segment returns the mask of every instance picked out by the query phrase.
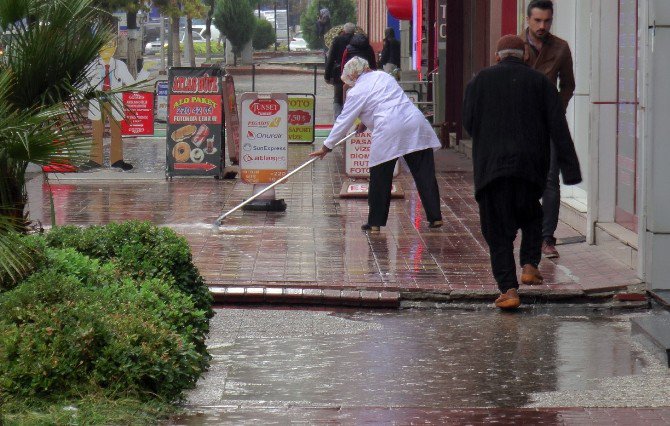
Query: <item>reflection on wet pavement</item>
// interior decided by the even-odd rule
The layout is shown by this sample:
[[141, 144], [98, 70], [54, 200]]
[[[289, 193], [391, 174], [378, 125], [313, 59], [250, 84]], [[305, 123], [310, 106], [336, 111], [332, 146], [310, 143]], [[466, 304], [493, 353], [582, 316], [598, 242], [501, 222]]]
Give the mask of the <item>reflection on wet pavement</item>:
[[[188, 397], [189, 406], [232, 411], [246, 420], [272, 409], [278, 412], [293, 407], [354, 409], [358, 407], [388, 407], [398, 409], [442, 410], [463, 407], [509, 408], [535, 405], [546, 393], [552, 393], [555, 403], [543, 406], [560, 406], [560, 395], [586, 395], [590, 392], [610, 393], [614, 403], [605, 406], [658, 406], [666, 397], [670, 378], [667, 371], [653, 370], [660, 381], [650, 381], [647, 371], [658, 363], [631, 343], [628, 316], [606, 317], [597, 315], [513, 314], [485, 311], [470, 312], [413, 310], [400, 312], [267, 310], [220, 309], [212, 322], [212, 339], [208, 342], [214, 358], [211, 370]], [[661, 388], [656, 392], [643, 389], [635, 404], [623, 404], [627, 386], [633, 388], [640, 383]], [[602, 381], [617, 379], [618, 387], [602, 387]], [[582, 406], [590, 406], [588, 398], [582, 398]]]

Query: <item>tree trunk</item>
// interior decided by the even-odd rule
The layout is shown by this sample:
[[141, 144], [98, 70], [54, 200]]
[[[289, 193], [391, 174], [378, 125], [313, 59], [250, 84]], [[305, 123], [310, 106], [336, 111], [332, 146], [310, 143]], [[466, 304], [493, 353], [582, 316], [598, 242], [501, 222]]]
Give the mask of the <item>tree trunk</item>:
[[173, 62], [173, 66], [177, 67], [181, 67], [181, 55], [179, 39], [179, 17], [174, 17], [173, 15], [171, 23], [171, 33]]
[[187, 22], [185, 42], [185, 50], [188, 52], [186, 56], [188, 62], [191, 67], [196, 67], [195, 56], [193, 38], [193, 33], [192, 20], [191, 16], [187, 16]]
[[127, 27], [128, 31], [127, 46], [127, 64], [128, 70], [133, 77], [134, 78], [138, 75], [138, 59], [137, 50], [138, 37], [137, 16], [137, 12], [133, 12], [127, 11]]

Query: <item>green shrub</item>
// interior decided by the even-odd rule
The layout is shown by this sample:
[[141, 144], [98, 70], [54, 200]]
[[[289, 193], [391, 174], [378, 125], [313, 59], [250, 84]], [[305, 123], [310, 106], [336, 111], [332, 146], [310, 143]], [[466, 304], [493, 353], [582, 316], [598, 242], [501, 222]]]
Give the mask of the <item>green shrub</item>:
[[21, 279], [31, 274], [44, 265], [46, 244], [44, 239], [34, 236], [28, 236], [17, 234], [10, 237], [13, 241], [14, 247], [14, 254], [22, 257], [26, 256], [30, 257], [30, 262], [24, 262], [28, 269], [23, 269], [19, 271], [14, 271], [12, 276], [5, 268], [0, 268], [0, 293], [7, 290], [14, 288]]
[[[206, 55], [206, 47], [205, 43], [194, 43], [194, 51], [196, 55], [201, 56]], [[218, 45], [216, 40], [211, 41], [211, 54], [224, 54], [223, 45], [224, 44]]]
[[[155, 279], [138, 284], [127, 278], [110, 286], [85, 286], [77, 277], [48, 269], [35, 274], [16, 288], [3, 294], [0, 304], [0, 399], [7, 400], [18, 398], [77, 398], [82, 395], [100, 393], [109, 396], [135, 396], [141, 399], [160, 398], [173, 401], [184, 389], [194, 386], [206, 363], [207, 354], [199, 351], [189, 336], [191, 321], [206, 321], [204, 312], [195, 310], [190, 298], [173, 290], [170, 286]], [[81, 261], [77, 269], [87, 274], [98, 266], [98, 262], [92, 260], [86, 267]], [[70, 252], [63, 257], [76, 258]]]
[[276, 42], [276, 35], [274, 29], [273, 24], [266, 20], [260, 18], [256, 18], [256, 26], [254, 32], [252, 41], [252, 45], [255, 50], [261, 50], [266, 49], [272, 45]]
[[122, 223], [114, 223], [103, 226], [94, 226], [87, 228], [79, 228], [71, 226], [55, 227], [46, 236], [48, 246], [60, 248], [71, 247], [84, 254], [104, 261], [108, 260], [115, 264], [120, 271], [132, 278], [139, 280], [158, 278], [173, 285], [182, 292], [191, 296], [197, 309], [206, 311], [210, 318], [213, 314], [211, 308], [212, 298], [206, 285], [192, 261], [191, 251], [185, 239], [179, 236], [169, 228], [157, 227], [148, 222], [129, 221]]

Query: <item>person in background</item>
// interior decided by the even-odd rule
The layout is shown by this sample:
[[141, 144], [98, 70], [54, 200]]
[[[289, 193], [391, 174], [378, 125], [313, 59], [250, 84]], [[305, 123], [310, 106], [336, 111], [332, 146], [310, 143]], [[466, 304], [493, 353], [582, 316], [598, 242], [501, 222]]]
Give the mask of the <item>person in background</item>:
[[324, 37], [327, 32], [331, 29], [331, 18], [329, 9], [325, 8], [320, 9], [316, 24], [316, 34], [319, 39], [324, 47]]
[[386, 226], [390, 207], [393, 174], [397, 159], [402, 156], [408, 165], [416, 185], [430, 228], [438, 228], [443, 225], [440, 204], [439, 190], [436, 178], [433, 150], [440, 148], [441, 144], [431, 126], [421, 112], [413, 104], [393, 77], [382, 71], [371, 70], [367, 61], [360, 57], [354, 57], [346, 63], [341, 79], [350, 87], [342, 113], [337, 119], [328, 137], [320, 150], [311, 153], [310, 157], [324, 158], [336, 142], [342, 139], [354, 124], [356, 119], [360, 118], [361, 124], [357, 129], [358, 133], [369, 129], [372, 133], [372, 140], [369, 157], [370, 177], [368, 196], [369, 212], [367, 221], [360, 229], [370, 233], [379, 233], [382, 226]]
[[501, 294], [494, 303], [501, 309], [513, 309], [520, 305], [513, 243], [520, 228], [522, 232], [520, 252], [521, 282], [528, 285], [542, 284], [543, 280], [538, 268], [541, 258], [542, 236], [542, 209], [539, 200], [546, 186], [550, 163], [550, 151], [554, 149], [557, 163], [561, 170], [564, 182], [570, 186], [582, 181], [579, 163], [564, 113], [563, 103], [555, 87], [549, 79], [541, 73], [532, 69], [523, 61], [524, 42], [519, 36], [507, 35], [497, 42], [496, 57], [498, 64], [480, 71], [467, 86], [463, 106], [463, 125], [473, 139], [473, 157], [475, 197], [479, 207], [482, 233], [489, 247], [492, 270]]
[[357, 33], [352, 36], [352, 37], [344, 52], [341, 64], [341, 70], [348, 61], [348, 60], [356, 56], [365, 59], [368, 63], [371, 70], [377, 70], [377, 63], [374, 50], [370, 44], [368, 38], [365, 34]]
[[354, 34], [356, 26], [352, 23], [346, 23], [343, 28], [344, 34], [338, 36], [334, 38], [330, 49], [325, 68], [324, 78], [328, 83], [333, 85], [334, 90], [333, 109], [334, 119], [336, 120], [342, 110], [344, 99], [343, 84], [341, 78], [341, 69], [342, 58], [347, 47]]
[[380, 60], [380, 65], [385, 72], [391, 73], [396, 69], [400, 68], [400, 42], [395, 37], [395, 33], [393, 28], [386, 28], [384, 42]]
[[[525, 42], [525, 50], [524, 61], [534, 69], [546, 75], [553, 84], [558, 86], [564, 110], [566, 110], [575, 90], [575, 83], [572, 56], [568, 43], [550, 33], [553, 20], [553, 3], [549, 0], [533, 0], [528, 6], [526, 19], [528, 27], [519, 35]], [[542, 254], [548, 258], [558, 258], [559, 254], [555, 246], [556, 242], [554, 235], [558, 222], [560, 203], [560, 191], [559, 170], [555, 154], [552, 149], [550, 166], [546, 188], [542, 197], [542, 205], [544, 216], [542, 233], [543, 237]]]

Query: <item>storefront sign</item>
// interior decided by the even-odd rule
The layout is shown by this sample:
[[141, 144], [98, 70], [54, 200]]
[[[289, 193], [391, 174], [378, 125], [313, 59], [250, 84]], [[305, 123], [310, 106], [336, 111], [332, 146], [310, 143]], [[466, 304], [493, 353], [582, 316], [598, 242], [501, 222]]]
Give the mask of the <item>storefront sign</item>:
[[[348, 177], [357, 178], [369, 178], [370, 174], [368, 165], [371, 143], [372, 145], [372, 133], [368, 131], [356, 134], [346, 142], [345, 149], [345, 172]], [[399, 175], [399, 167], [397, 162], [394, 171], [394, 176]]]
[[133, 91], [129, 92], [123, 92], [122, 97], [125, 117], [121, 124], [121, 132], [123, 136], [142, 136], [154, 134], [154, 94], [151, 92], [144, 92]]
[[290, 143], [305, 143], [309, 144], [314, 142], [315, 134], [315, 98], [313, 94], [289, 94], [288, 101], [289, 108], [288, 117], [288, 139]]
[[167, 171], [168, 176], [179, 175], [220, 175], [222, 171], [221, 135], [222, 131], [222, 85], [220, 68], [170, 68], [169, 73], [168, 122], [166, 147]]
[[163, 122], [167, 121], [168, 101], [168, 81], [158, 81], [156, 84], [156, 120]]
[[274, 182], [287, 174], [288, 162], [288, 99], [286, 94], [268, 94], [246, 93], [241, 96], [241, 130], [240, 175], [243, 182], [251, 184], [266, 184]]
[[239, 164], [240, 138], [240, 121], [236, 98], [234, 82], [232, 75], [226, 75], [224, 78], [224, 106], [225, 124], [226, 144], [230, 161], [235, 165]]

